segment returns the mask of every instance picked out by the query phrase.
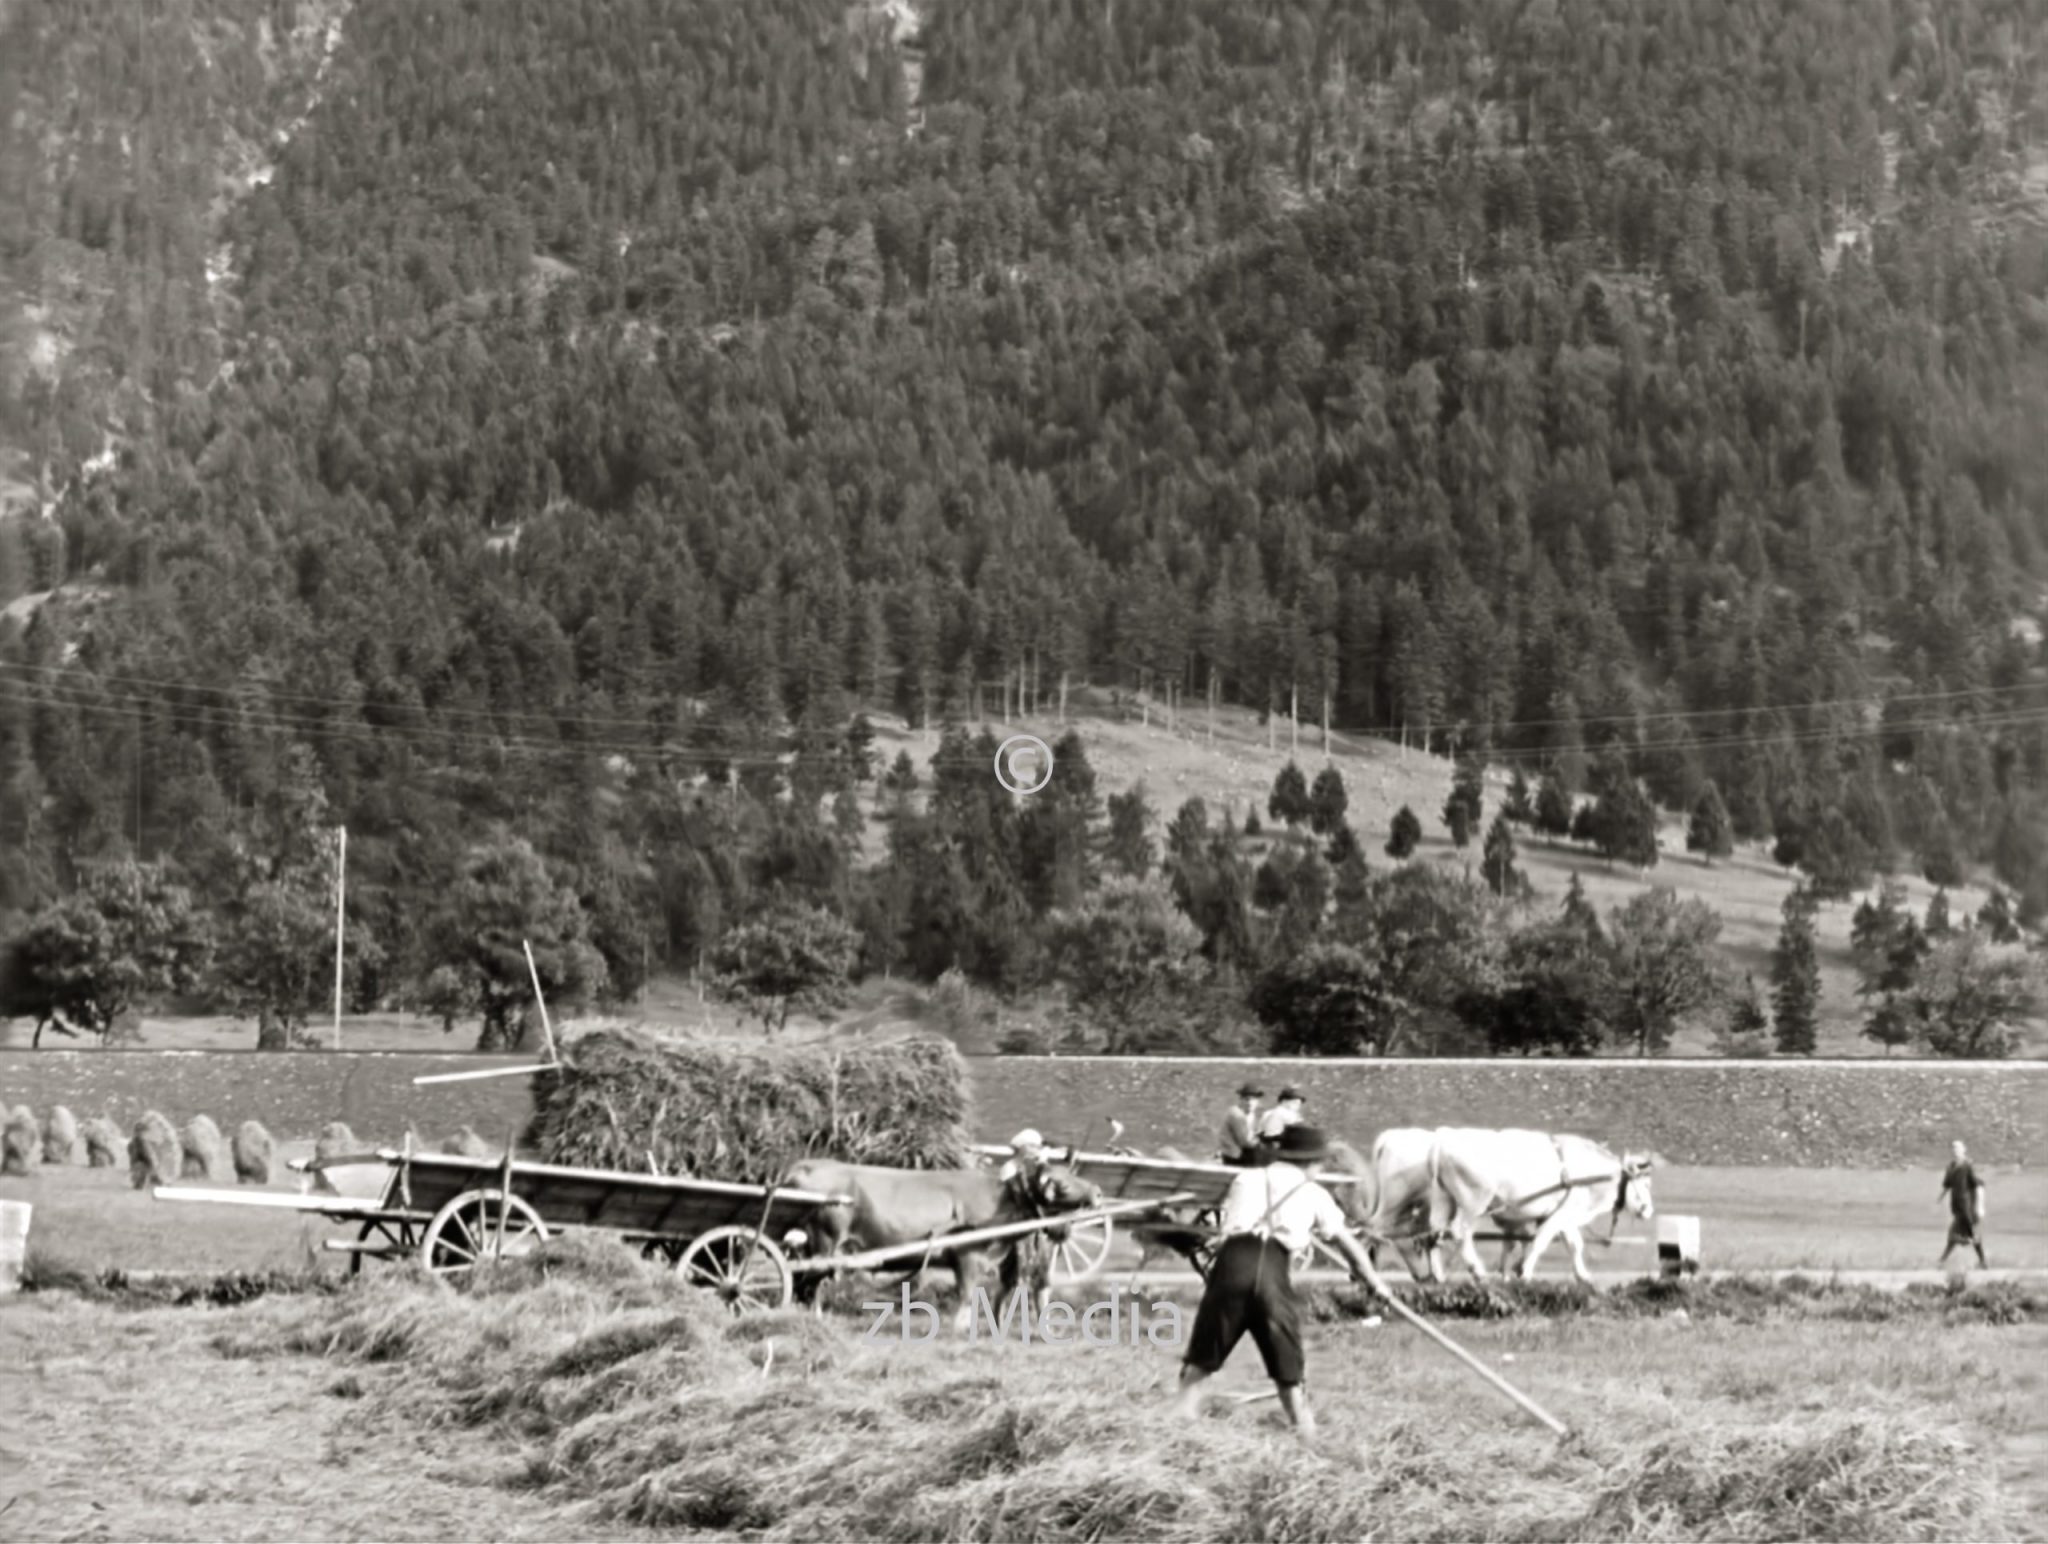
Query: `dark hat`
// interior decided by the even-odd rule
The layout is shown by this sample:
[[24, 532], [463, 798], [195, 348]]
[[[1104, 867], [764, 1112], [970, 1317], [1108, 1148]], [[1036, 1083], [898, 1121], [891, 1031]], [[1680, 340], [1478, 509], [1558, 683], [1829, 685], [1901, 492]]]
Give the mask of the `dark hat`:
[[1272, 1155], [1280, 1161], [1306, 1161], [1325, 1157], [1329, 1149], [1328, 1141], [1321, 1129], [1302, 1123], [1297, 1123], [1286, 1128], [1281, 1134]]
[[1249, 1083], [1240, 1086], [1237, 1092], [1239, 1097], [1251, 1096], [1256, 1097], [1264, 1097], [1264, 1090]]
[[1306, 1098], [1300, 1090], [1291, 1086], [1283, 1088], [1279, 1096], [1280, 1100], [1299, 1099]]

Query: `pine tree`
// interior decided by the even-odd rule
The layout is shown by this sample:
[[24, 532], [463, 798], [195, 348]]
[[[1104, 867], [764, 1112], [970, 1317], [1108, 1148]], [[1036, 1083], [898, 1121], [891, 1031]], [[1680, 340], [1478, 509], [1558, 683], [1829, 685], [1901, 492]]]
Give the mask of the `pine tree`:
[[1325, 850], [1325, 858], [1333, 869], [1341, 869], [1355, 858], [1359, 864], [1365, 863], [1363, 849], [1356, 832], [1348, 823], [1342, 823], [1333, 831]]
[[1454, 845], [1462, 849], [1479, 830], [1483, 817], [1484, 762], [1476, 756], [1469, 755], [1459, 758], [1454, 775], [1453, 786], [1445, 804], [1442, 818], [1451, 832]]
[[1553, 839], [1570, 837], [1573, 826], [1573, 800], [1556, 773], [1548, 773], [1541, 780], [1537, 791], [1535, 811], [1535, 827], [1542, 834]]
[[1711, 866], [1713, 858], [1729, 856], [1734, 851], [1730, 818], [1717, 785], [1710, 779], [1704, 786], [1693, 809], [1687, 832], [1687, 850], [1701, 854], [1707, 865]]
[[1816, 928], [1817, 902], [1808, 887], [1802, 885], [1791, 891], [1783, 905], [1781, 928], [1772, 963], [1774, 1030], [1778, 1051], [1790, 1055], [1811, 1055], [1817, 1046], [1817, 1013], [1820, 991]]
[[1403, 805], [1393, 818], [1389, 840], [1385, 848], [1388, 855], [1397, 859], [1404, 859], [1414, 852], [1422, 836], [1421, 823], [1408, 806]]
[[1518, 766], [1512, 774], [1503, 812], [1510, 821], [1520, 824], [1533, 824], [1536, 816], [1533, 793], [1522, 771]]
[[1267, 805], [1268, 817], [1293, 827], [1310, 818], [1312, 811], [1307, 782], [1300, 768], [1291, 759], [1277, 775]]
[[2011, 898], [2003, 888], [1994, 884], [1986, 900], [1977, 913], [1977, 921], [1994, 943], [2006, 944], [2019, 942], [2022, 934], [2014, 915]]
[[1928, 905], [1925, 915], [1924, 933], [1931, 940], [1943, 938], [1951, 934], [1953, 930], [1950, 914], [1949, 898], [1946, 888], [1938, 888]]
[[1515, 864], [1516, 844], [1512, 826], [1505, 809], [1498, 812], [1486, 838], [1481, 872], [1487, 884], [1497, 896], [1504, 898], [1518, 891], [1525, 882]]
[[1604, 941], [1604, 929], [1597, 912], [1586, 895], [1580, 874], [1574, 869], [1561, 910], [1562, 922], [1583, 936], [1589, 944], [1598, 944]]
[[1153, 848], [1149, 832], [1154, 816], [1148, 801], [1144, 784], [1140, 781], [1124, 793], [1111, 795], [1108, 801], [1109, 827], [1105, 856], [1111, 866], [1132, 878], [1143, 879], [1153, 864]]
[[1317, 775], [1309, 795], [1309, 821], [1311, 829], [1318, 835], [1333, 836], [1344, 824], [1344, 818], [1348, 808], [1348, 796], [1342, 776], [1334, 766], [1327, 766]]
[[1739, 1058], [1752, 1058], [1767, 1054], [1770, 1044], [1771, 1023], [1753, 977], [1746, 974], [1743, 987], [1732, 996], [1726, 1022], [1716, 1030], [1714, 1037], [1715, 1048], [1721, 1055]]

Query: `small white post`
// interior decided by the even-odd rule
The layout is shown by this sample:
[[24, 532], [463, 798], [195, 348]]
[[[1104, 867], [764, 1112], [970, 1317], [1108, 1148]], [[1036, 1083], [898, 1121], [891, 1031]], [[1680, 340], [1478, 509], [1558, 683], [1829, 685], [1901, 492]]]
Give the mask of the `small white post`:
[[341, 1027], [343, 1003], [346, 837], [346, 827], [337, 827], [338, 840], [337, 853], [337, 910], [335, 952], [334, 1049], [341, 1050]]

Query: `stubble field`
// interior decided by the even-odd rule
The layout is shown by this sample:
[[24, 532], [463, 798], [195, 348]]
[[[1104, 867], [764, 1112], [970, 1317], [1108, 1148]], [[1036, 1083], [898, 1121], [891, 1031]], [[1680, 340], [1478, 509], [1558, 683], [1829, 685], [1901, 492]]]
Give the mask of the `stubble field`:
[[[143, 1308], [43, 1292], [0, 1306], [0, 1357], [16, 1369], [6, 1460], [9, 1533], [33, 1538], [811, 1538], [1082, 1540], [2040, 1538], [2048, 1481], [2048, 1330], [2041, 1305], [1997, 1293], [1899, 1306], [1852, 1296], [1637, 1298], [1600, 1313], [1441, 1323], [1575, 1428], [1567, 1444], [1538, 1429], [1410, 1330], [1358, 1322], [1362, 1300], [1326, 1300], [1309, 1340], [1310, 1386], [1325, 1428], [1312, 1452], [1295, 1447], [1271, 1403], [1222, 1399], [1193, 1427], [1166, 1420], [1177, 1357], [1169, 1346], [1094, 1348], [948, 1340], [912, 1347], [864, 1339], [861, 1318], [780, 1314], [733, 1323], [620, 1250], [569, 1244], [508, 1266], [466, 1294], [394, 1269], [344, 1292], [279, 1294], [233, 1308]], [[1247, 1345], [1216, 1384], [1222, 1395], [1258, 1392], [1257, 1360]]]

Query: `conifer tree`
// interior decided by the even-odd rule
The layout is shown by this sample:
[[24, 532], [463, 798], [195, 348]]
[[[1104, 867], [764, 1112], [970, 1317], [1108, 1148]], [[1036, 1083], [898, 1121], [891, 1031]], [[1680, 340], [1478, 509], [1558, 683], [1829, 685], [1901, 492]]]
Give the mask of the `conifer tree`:
[[1699, 853], [1710, 867], [1714, 858], [1729, 856], [1734, 849], [1730, 818], [1717, 785], [1710, 778], [1704, 786], [1693, 809], [1687, 832], [1687, 851]]
[[1783, 905], [1781, 927], [1772, 962], [1774, 1033], [1779, 1052], [1791, 1055], [1811, 1055], [1817, 1046], [1817, 1014], [1820, 992], [1816, 926], [1817, 904], [1808, 887], [1801, 885], [1791, 891]]
[[1556, 773], [1546, 773], [1539, 783], [1535, 807], [1535, 827], [1542, 834], [1553, 839], [1570, 837], [1573, 827], [1573, 801]]
[[1312, 809], [1307, 782], [1300, 768], [1291, 759], [1277, 775], [1267, 805], [1268, 817], [1293, 827], [1310, 818]]
[[1481, 873], [1496, 896], [1504, 898], [1517, 892], [1525, 882], [1515, 863], [1516, 843], [1507, 812], [1504, 808], [1497, 815], [1486, 836]]
[[1405, 859], [1414, 852], [1422, 836], [1421, 823], [1408, 806], [1403, 805], [1393, 818], [1389, 840], [1385, 848], [1388, 855], [1397, 859]]
[[1335, 834], [1343, 825], [1348, 806], [1348, 796], [1342, 776], [1334, 766], [1327, 766], [1317, 775], [1309, 795], [1309, 824], [1314, 833], [1327, 837]]

